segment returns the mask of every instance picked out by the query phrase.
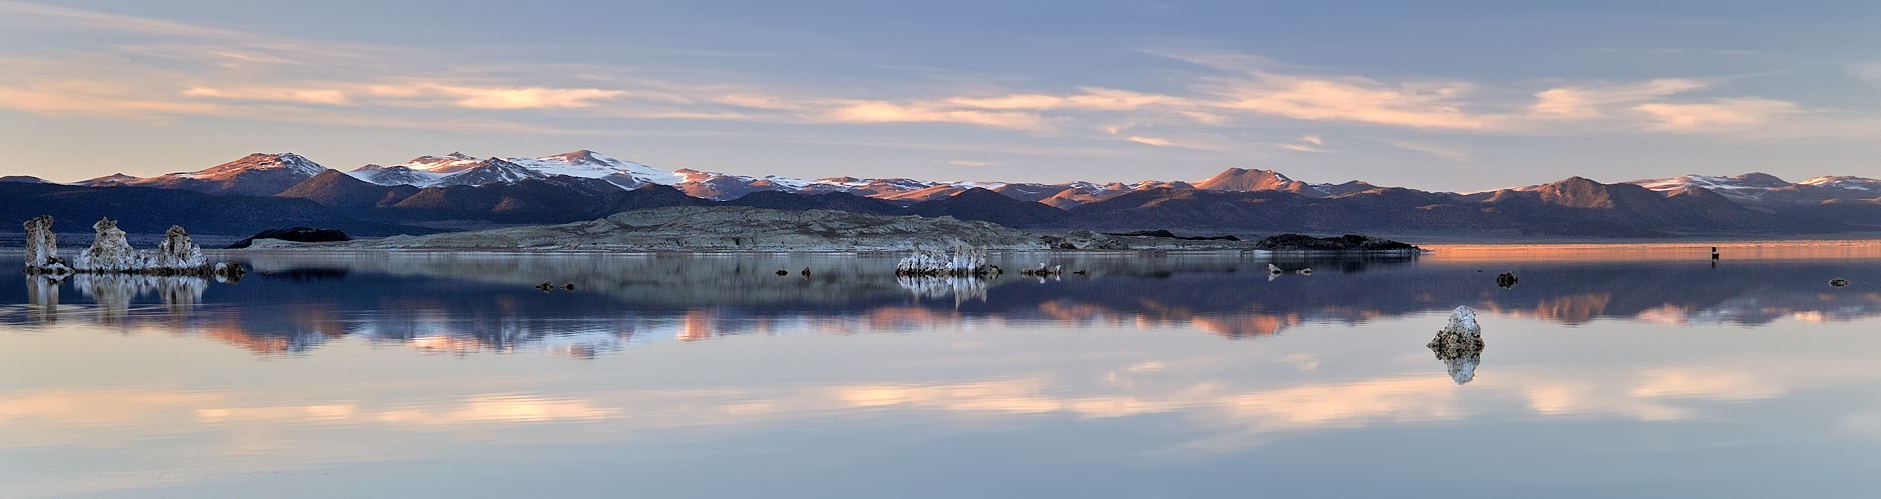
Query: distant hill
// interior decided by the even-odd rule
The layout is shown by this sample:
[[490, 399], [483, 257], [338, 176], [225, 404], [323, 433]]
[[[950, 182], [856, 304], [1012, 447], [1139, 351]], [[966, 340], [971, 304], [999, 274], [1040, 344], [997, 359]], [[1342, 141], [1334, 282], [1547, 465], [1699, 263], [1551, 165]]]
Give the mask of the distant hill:
[[193, 172], [174, 173], [152, 178], [137, 178], [119, 174], [82, 181], [78, 185], [95, 186], [107, 186], [120, 185], [180, 189], [206, 193], [257, 196], [267, 196], [282, 192], [328, 169], [303, 157], [290, 153], [273, 154], [255, 153], [230, 162]]
[[1065, 211], [1039, 203], [1018, 200], [978, 187], [958, 193], [947, 198], [921, 202], [907, 208], [904, 213], [929, 217], [950, 216], [958, 219], [987, 221], [1011, 227], [1058, 227], [1070, 216]]
[[143, 234], [162, 233], [173, 225], [180, 225], [193, 234], [245, 236], [268, 229], [301, 226], [343, 230], [349, 234], [371, 237], [401, 234], [426, 234], [438, 231], [419, 227], [363, 221], [346, 216], [308, 200], [235, 195], [214, 195], [186, 190], [142, 187], [93, 187], [8, 182], [0, 186], [0, 219], [13, 221], [5, 229], [17, 230], [25, 220], [41, 215], [52, 215], [56, 221], [55, 230], [61, 232], [88, 232], [92, 223], [106, 217], [119, 221], [118, 227], [126, 232]]
[[[138, 186], [216, 194], [304, 200], [327, 210], [326, 214], [366, 223], [452, 227], [562, 223], [595, 219], [624, 210], [655, 207], [728, 205], [790, 210], [828, 209], [879, 215], [949, 216], [1032, 229], [1083, 228], [1123, 232], [1160, 229], [1250, 236], [1283, 232], [1525, 237], [1793, 236], [1881, 230], [1881, 180], [1829, 175], [1794, 183], [1760, 172], [1727, 177], [1696, 175], [1608, 184], [1579, 177], [1538, 185], [1464, 194], [1378, 186], [1357, 180], [1334, 184], [1301, 182], [1273, 170], [1232, 168], [1198, 181], [1151, 180], [1127, 184], [1078, 181], [1053, 184], [840, 177], [805, 179], [772, 175], [756, 177], [681, 169], [672, 172], [583, 150], [534, 158], [479, 158], [459, 153], [420, 157], [392, 166], [367, 165], [349, 172], [333, 171], [292, 153], [256, 154], [198, 171], [143, 178], [118, 174], [77, 183], [88, 187]], [[11, 176], [1, 183], [27, 185], [43, 180]], [[223, 217], [233, 223], [244, 215]]]

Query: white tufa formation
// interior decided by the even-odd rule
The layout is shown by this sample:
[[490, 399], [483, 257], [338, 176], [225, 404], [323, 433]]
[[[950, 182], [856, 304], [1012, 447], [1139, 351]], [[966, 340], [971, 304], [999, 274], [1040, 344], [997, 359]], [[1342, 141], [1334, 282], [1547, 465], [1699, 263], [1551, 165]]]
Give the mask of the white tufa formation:
[[156, 268], [179, 269], [202, 268], [205, 264], [201, 249], [191, 241], [189, 234], [181, 226], [173, 226], [166, 231], [165, 238], [159, 245], [153, 264]]
[[54, 218], [43, 215], [27, 221], [23, 225], [25, 231], [26, 245], [25, 263], [27, 272], [37, 274], [70, 274], [71, 270], [58, 255], [56, 236], [50, 228]]
[[80, 271], [99, 272], [125, 272], [145, 269], [151, 267], [150, 257], [134, 249], [129, 245], [124, 232], [117, 228], [117, 223], [106, 218], [101, 220], [93, 225], [96, 235], [92, 246], [78, 255], [74, 261], [74, 268]]
[[56, 241], [50, 228], [53, 220], [50, 216], [41, 216], [26, 222], [27, 241], [26, 272], [30, 274], [109, 273], [129, 273], [172, 276], [176, 275], [215, 276], [219, 279], [237, 280], [245, 272], [235, 263], [206, 264], [201, 248], [193, 243], [188, 233], [179, 226], [171, 226], [155, 251], [140, 251], [130, 246], [123, 231], [117, 228], [117, 222], [104, 218], [93, 225], [96, 235], [90, 247], [76, 255], [69, 267], [57, 257]]
[[944, 251], [936, 249], [924, 249], [916, 244], [911, 255], [901, 260], [897, 265], [896, 274], [900, 276], [963, 276], [984, 275], [990, 273], [987, 264], [987, 250], [955, 240], [951, 251]]
[[1459, 306], [1452, 313], [1447, 324], [1427, 345], [1435, 354], [1437, 358], [1445, 363], [1448, 371], [1455, 382], [1460, 385], [1472, 381], [1474, 370], [1480, 362], [1481, 353], [1484, 347], [1480, 329], [1473, 310], [1465, 306]]

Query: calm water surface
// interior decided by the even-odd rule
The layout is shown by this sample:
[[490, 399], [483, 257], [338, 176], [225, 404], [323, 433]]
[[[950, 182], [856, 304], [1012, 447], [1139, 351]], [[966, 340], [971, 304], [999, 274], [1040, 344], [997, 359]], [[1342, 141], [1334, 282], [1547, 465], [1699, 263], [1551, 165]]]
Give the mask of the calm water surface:
[[[1729, 247], [1715, 266], [1694, 246], [1455, 248], [1414, 260], [1281, 260], [1280, 267], [1314, 271], [1268, 276], [1267, 259], [1241, 254], [1004, 254], [993, 259], [1009, 269], [1051, 263], [1089, 272], [1060, 279], [896, 280], [893, 257], [808, 255], [518, 255], [431, 253], [243, 253], [233, 256], [256, 270], [237, 283], [171, 278], [18, 279], [0, 298], [0, 497], [345, 497], [349, 496], [902, 497], [1288, 497], [1553, 496], [1868, 497], [1881, 487], [1881, 243], [1856, 242], [1782, 247]], [[1457, 305], [1478, 310], [1487, 345], [1473, 374], [1454, 375], [1425, 345]], [[1521, 276], [1513, 289], [1495, 286], [1502, 270]]]

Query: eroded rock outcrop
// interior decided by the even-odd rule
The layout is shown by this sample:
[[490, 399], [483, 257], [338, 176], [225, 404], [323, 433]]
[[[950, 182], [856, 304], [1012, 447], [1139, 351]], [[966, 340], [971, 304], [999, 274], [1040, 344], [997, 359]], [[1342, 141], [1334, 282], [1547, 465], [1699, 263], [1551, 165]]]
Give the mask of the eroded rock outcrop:
[[51, 216], [40, 216], [26, 223], [29, 248], [26, 257], [26, 272], [30, 274], [89, 273], [97, 274], [118, 273], [155, 275], [212, 276], [225, 280], [239, 279], [243, 272], [239, 265], [231, 263], [207, 264], [200, 247], [193, 243], [188, 233], [179, 226], [171, 226], [155, 251], [141, 251], [130, 246], [124, 232], [117, 228], [117, 222], [104, 218], [94, 224], [95, 236], [92, 246], [77, 254], [68, 268], [56, 255], [56, 244], [51, 231], [52, 220]]
[[96, 222], [93, 226], [96, 233], [93, 244], [74, 258], [74, 268], [79, 271], [92, 272], [125, 272], [143, 269], [151, 266], [151, 259], [130, 246], [123, 231], [117, 228], [117, 223], [107, 218]]
[[988, 251], [955, 239], [951, 251], [945, 251], [938, 249], [923, 249], [917, 242], [911, 255], [902, 259], [897, 265], [896, 274], [900, 276], [950, 276], [959, 277], [988, 275], [993, 273], [987, 262]]
[[25, 260], [26, 270], [29, 274], [69, 274], [73, 270], [58, 255], [56, 236], [51, 229], [53, 217], [43, 215], [24, 222], [26, 250]]
[[1459, 306], [1453, 312], [1447, 324], [1427, 345], [1435, 354], [1436, 358], [1444, 362], [1451, 377], [1459, 385], [1471, 381], [1476, 367], [1480, 362], [1481, 353], [1484, 347], [1480, 327], [1472, 310], [1466, 306]]
[[193, 243], [188, 233], [179, 226], [173, 226], [166, 231], [165, 239], [160, 243], [152, 265], [159, 268], [183, 269], [198, 268], [204, 266], [204, 259], [200, 247]]

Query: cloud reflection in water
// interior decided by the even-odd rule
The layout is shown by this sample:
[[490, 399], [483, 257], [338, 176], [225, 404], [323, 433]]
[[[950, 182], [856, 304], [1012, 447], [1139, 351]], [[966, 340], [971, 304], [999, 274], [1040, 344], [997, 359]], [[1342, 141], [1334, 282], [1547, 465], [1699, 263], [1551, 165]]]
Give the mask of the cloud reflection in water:
[[[882, 269], [892, 268], [892, 257], [805, 255], [563, 255], [258, 253], [247, 263], [258, 271], [239, 284], [215, 285], [196, 278], [136, 276], [76, 276], [64, 283], [31, 277], [23, 288], [25, 308], [0, 309], [0, 321], [30, 326], [60, 320], [62, 286], [93, 302], [88, 319], [107, 324], [163, 323], [264, 353], [308, 352], [334, 337], [361, 337], [451, 355], [540, 349], [586, 358], [652, 342], [750, 334], [847, 334], [956, 328], [970, 323], [1198, 329], [1233, 339], [1260, 338], [1310, 323], [1356, 324], [1467, 305], [1489, 315], [1541, 319], [1576, 325], [1607, 318], [1674, 324], [1764, 324], [1782, 317], [1827, 321], [1855, 320], [1881, 314], [1881, 296], [1860, 284], [1881, 282], [1881, 271], [1848, 262], [1734, 262], [1719, 268], [1664, 262], [1509, 262], [1317, 261], [1304, 263], [1323, 270], [1311, 276], [1285, 275], [1270, 281], [1262, 270], [1267, 260], [1242, 255], [1026, 254], [1012, 260], [1050, 259], [1091, 273], [1048, 282], [1029, 279], [897, 279]], [[1519, 270], [1523, 286], [1498, 289], [1486, 268]], [[530, 287], [544, 281], [575, 283], [578, 291], [539, 291]], [[1850, 277], [1857, 285], [1830, 289], [1817, 274]], [[775, 276], [775, 268], [815, 268], [813, 276]]]

